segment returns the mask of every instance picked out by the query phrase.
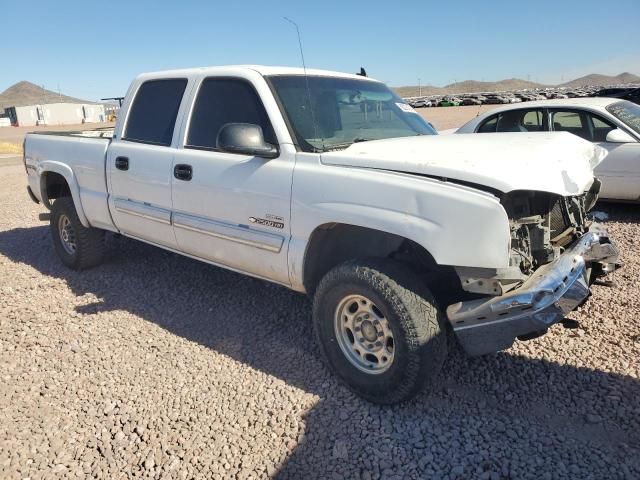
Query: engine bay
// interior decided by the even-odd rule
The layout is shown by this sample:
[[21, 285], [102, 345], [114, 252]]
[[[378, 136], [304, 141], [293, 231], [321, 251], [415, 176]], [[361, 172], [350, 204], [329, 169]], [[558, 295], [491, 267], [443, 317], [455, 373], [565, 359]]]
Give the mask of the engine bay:
[[529, 275], [541, 266], [554, 260], [570, 245], [588, 231], [590, 221], [586, 214], [596, 202], [600, 185], [600, 181], [595, 181], [590, 190], [585, 194], [567, 197], [540, 191], [518, 191], [509, 193], [503, 197], [502, 202], [509, 218], [511, 235], [510, 266], [517, 266], [523, 274]]

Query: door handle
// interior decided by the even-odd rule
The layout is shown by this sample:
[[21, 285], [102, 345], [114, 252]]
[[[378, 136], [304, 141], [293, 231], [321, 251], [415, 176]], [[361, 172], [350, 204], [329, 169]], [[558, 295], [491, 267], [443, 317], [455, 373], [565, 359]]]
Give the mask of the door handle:
[[129, 168], [129, 161], [128, 157], [126, 157], [120, 156], [115, 159], [115, 168], [123, 171], [127, 171]]
[[174, 178], [185, 181], [191, 181], [193, 174], [193, 170], [191, 165], [183, 164], [177, 164], [174, 168]]

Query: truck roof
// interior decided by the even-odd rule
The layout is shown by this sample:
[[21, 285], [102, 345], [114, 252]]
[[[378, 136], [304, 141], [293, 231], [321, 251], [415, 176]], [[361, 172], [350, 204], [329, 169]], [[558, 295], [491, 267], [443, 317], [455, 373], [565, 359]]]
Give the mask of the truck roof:
[[[136, 77], [145, 79], [156, 78], [176, 77], [176, 75], [185, 76], [208, 74], [222, 74], [227, 73], [231, 74], [240, 70], [250, 70], [255, 71], [265, 76], [276, 75], [305, 75], [305, 70], [300, 67], [272, 66], [257, 65], [229, 65], [225, 66], [213, 66], [171, 70], [144, 73]], [[306, 74], [312, 76], [319, 76], [349, 78], [362, 80], [364, 79], [378, 81], [369, 77], [363, 77], [359, 75], [333, 71], [307, 68]]]

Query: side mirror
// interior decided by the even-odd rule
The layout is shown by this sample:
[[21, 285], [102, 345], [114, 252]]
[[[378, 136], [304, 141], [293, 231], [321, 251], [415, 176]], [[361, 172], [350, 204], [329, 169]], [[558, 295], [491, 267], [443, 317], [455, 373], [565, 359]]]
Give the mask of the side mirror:
[[632, 143], [636, 141], [631, 135], [624, 131], [618, 128], [609, 131], [606, 137], [606, 142], [613, 143]]
[[222, 126], [217, 136], [216, 145], [218, 149], [231, 153], [242, 154], [266, 158], [276, 158], [279, 154], [278, 149], [264, 140], [262, 128], [258, 125], [245, 123], [229, 123]]

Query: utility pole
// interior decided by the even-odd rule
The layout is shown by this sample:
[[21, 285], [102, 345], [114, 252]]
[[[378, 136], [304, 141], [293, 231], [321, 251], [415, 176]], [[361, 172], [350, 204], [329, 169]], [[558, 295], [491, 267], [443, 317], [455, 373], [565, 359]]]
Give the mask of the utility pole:
[[41, 87], [42, 90], [41, 95], [41, 104], [40, 108], [42, 119], [40, 119], [38, 115], [39, 120], [42, 120], [42, 122], [46, 124], [45, 115], [44, 105], [45, 101], [45, 90], [44, 83]]

